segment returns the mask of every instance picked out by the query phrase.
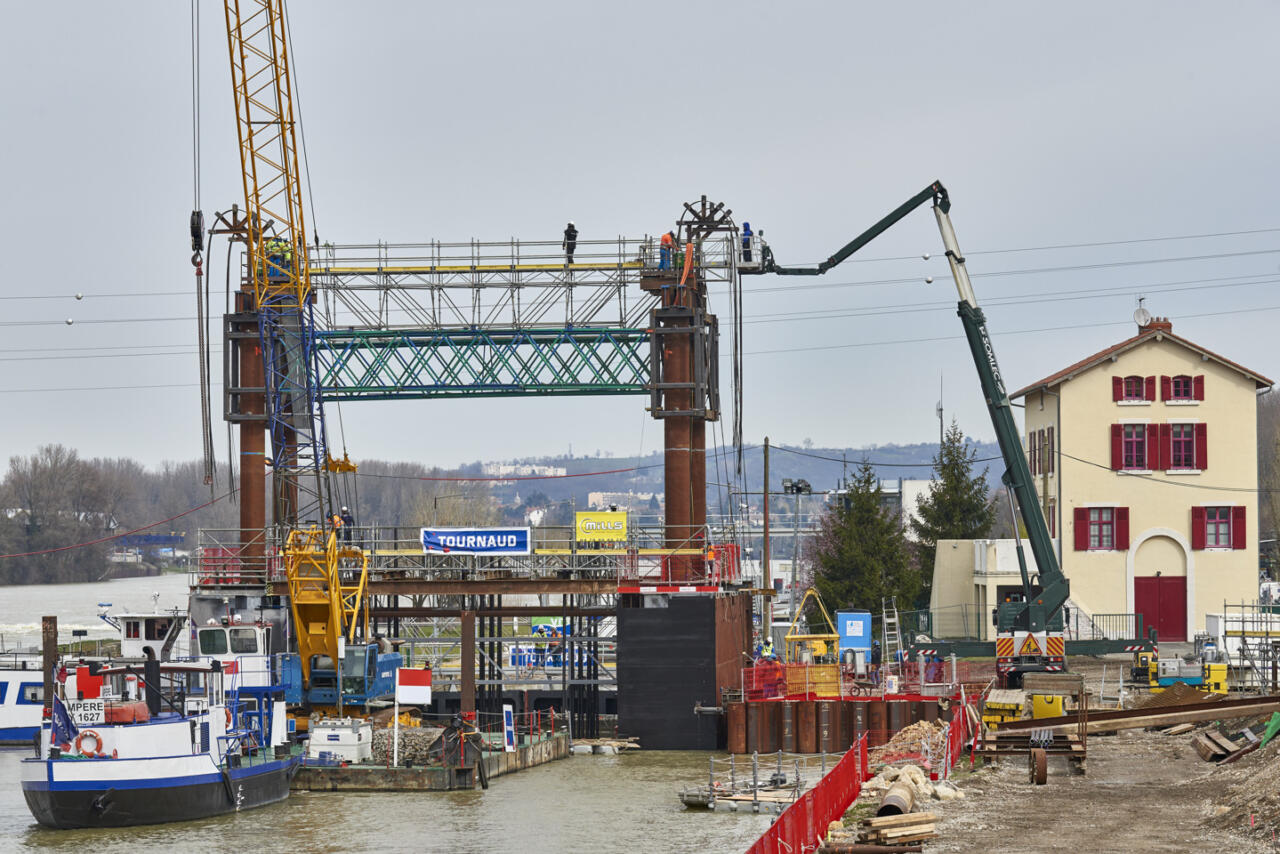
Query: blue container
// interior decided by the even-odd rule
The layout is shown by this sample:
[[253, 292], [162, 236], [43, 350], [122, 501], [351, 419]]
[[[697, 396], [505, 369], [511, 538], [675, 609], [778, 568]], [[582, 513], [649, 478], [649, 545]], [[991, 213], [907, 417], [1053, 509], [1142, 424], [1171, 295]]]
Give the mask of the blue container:
[[836, 629], [839, 635], [839, 649], [869, 650], [872, 645], [872, 617], [870, 612], [861, 610], [847, 610], [835, 612]]

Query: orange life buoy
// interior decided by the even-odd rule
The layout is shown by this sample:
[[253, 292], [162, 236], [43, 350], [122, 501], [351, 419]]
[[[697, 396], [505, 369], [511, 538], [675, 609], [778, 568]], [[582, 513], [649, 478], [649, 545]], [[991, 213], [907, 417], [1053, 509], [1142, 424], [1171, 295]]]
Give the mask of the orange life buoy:
[[226, 727], [228, 730], [232, 728], [232, 715], [230, 709], [224, 709], [226, 723]]
[[[84, 730], [78, 734], [74, 744], [75, 750], [83, 756], [90, 757], [100, 757], [105, 755], [102, 749], [103, 743], [100, 735], [94, 731], [90, 730]], [[83, 743], [86, 739], [93, 739], [93, 748], [86, 750]]]

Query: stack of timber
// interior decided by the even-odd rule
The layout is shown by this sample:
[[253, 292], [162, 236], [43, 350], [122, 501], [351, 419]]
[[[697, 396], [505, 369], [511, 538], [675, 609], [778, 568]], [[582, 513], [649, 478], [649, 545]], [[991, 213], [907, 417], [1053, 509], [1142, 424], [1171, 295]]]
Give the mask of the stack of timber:
[[1244, 736], [1243, 744], [1237, 742], [1218, 731], [1213, 729], [1197, 734], [1192, 742], [1197, 752], [1204, 761], [1212, 761], [1220, 764], [1229, 764], [1237, 760], [1242, 756], [1257, 749], [1261, 740], [1250, 730], [1246, 728], [1239, 734]]
[[906, 845], [918, 843], [937, 838], [936, 827], [938, 816], [932, 813], [908, 813], [899, 815], [880, 816], [863, 819], [860, 823], [858, 841], [865, 844], [884, 845]]

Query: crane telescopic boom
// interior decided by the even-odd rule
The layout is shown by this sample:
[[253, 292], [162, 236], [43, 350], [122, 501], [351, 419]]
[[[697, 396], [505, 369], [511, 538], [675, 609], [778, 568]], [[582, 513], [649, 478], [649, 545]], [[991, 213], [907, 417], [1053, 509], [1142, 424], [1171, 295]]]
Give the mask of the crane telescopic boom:
[[[1032, 655], [1028, 646], [1008, 657], [1020, 659], [1021, 669], [1062, 669], [1061, 610], [1069, 597], [1069, 584], [1061, 570], [1044, 517], [1041, 512], [1011, 406], [982, 310], [978, 305], [949, 215], [951, 203], [945, 187], [936, 180], [815, 267], [784, 267], [776, 264], [771, 252], [765, 249], [761, 272], [783, 275], [821, 275], [831, 270], [922, 205], [931, 201], [959, 298], [958, 311], [977, 371], [1005, 466], [1004, 480], [1023, 523], [1038, 570], [1038, 584], [1032, 584], [1019, 538], [1017, 548], [1024, 598], [1022, 602], [1002, 602], [998, 610], [998, 635], [1023, 638], [1032, 633], [1040, 636], [1033, 639], [1038, 652]], [[1046, 636], [1056, 630], [1059, 644], [1045, 645]]]

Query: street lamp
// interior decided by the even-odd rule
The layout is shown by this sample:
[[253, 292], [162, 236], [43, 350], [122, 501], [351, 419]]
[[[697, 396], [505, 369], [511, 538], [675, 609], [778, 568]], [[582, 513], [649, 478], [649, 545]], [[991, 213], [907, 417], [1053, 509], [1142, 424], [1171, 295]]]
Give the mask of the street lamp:
[[796, 599], [797, 573], [799, 553], [800, 496], [812, 494], [811, 486], [807, 480], [784, 478], [782, 484], [784, 493], [795, 495], [795, 514], [793, 526], [793, 555], [791, 573], [791, 589], [790, 594], [791, 600], [792, 622], [795, 621], [798, 610], [798, 600]]

